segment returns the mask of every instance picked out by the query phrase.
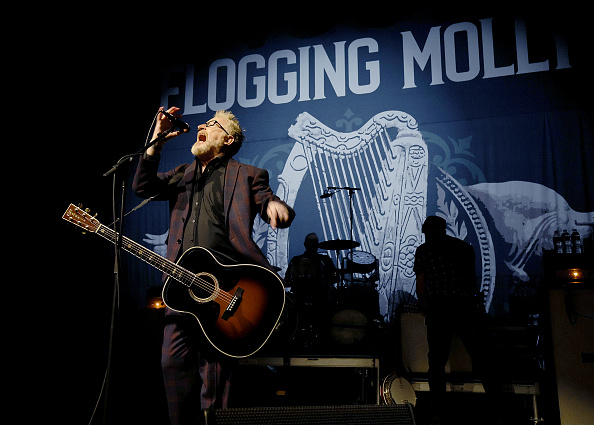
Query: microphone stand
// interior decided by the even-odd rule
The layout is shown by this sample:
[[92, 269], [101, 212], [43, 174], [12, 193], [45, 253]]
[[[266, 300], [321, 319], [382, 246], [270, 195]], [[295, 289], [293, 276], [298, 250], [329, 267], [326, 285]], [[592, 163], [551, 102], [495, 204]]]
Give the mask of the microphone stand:
[[120, 167], [124, 165], [126, 161], [131, 162], [135, 157], [140, 156], [149, 149], [148, 148], [165, 139], [167, 135], [171, 133], [177, 127], [173, 126], [171, 128], [160, 133], [157, 136], [154, 140], [147, 144], [137, 152], [133, 154], [126, 155], [119, 160], [110, 170], [103, 174], [104, 177], [107, 177], [112, 174], [119, 170]]
[[[353, 196], [356, 190], [362, 190], [359, 188], [354, 188], [346, 187], [342, 190], [348, 190], [349, 196], [349, 204], [350, 226], [350, 241], [353, 241]], [[353, 253], [354, 247], [351, 247], [350, 252], [350, 258], [353, 262]], [[351, 289], [353, 286], [353, 274], [351, 271], [350, 275], [351, 285]]]
[[[340, 190], [348, 190], [349, 198], [349, 208], [350, 230], [350, 241], [353, 242], [353, 196], [356, 191], [361, 190], [361, 188], [343, 187], [328, 187], [324, 194], [327, 197], [331, 197], [335, 193]], [[351, 262], [352, 260], [353, 246], [350, 249]], [[351, 287], [353, 283], [353, 273], [351, 273]], [[338, 251], [337, 253], [337, 263], [338, 261]]]
[[177, 127], [174, 125], [169, 129], [159, 133], [155, 139], [133, 154], [129, 154], [124, 156], [109, 170], [103, 174], [104, 178], [113, 174], [112, 204], [113, 212], [113, 228], [116, 234], [114, 269], [114, 284], [112, 298], [112, 306], [108, 347], [108, 353], [106, 369], [104, 380], [103, 401], [103, 425], [107, 424], [109, 388], [114, 336], [116, 314], [120, 284], [121, 247], [123, 238], [124, 213], [125, 197], [125, 178], [121, 177], [121, 187], [120, 208], [119, 219], [116, 213], [116, 200], [115, 193], [118, 173], [124, 165], [129, 165], [135, 157], [139, 157], [143, 155], [148, 148], [161, 141]]

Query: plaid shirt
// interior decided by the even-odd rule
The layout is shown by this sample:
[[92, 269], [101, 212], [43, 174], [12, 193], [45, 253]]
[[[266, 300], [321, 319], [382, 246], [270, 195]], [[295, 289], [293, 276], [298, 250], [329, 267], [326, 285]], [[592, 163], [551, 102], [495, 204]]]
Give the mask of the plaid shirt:
[[475, 252], [471, 245], [461, 240], [445, 234], [443, 239], [429, 243], [424, 243], [417, 248], [415, 255], [414, 272], [424, 272], [430, 297], [472, 297], [476, 293], [475, 270]]

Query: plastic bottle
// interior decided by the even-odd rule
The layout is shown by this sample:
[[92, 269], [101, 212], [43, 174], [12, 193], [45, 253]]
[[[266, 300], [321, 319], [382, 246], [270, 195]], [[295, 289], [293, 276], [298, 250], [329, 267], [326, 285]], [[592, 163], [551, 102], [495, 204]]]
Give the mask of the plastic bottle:
[[555, 230], [554, 233], [553, 237], [553, 241], [555, 253], [559, 254], [563, 254], [564, 250], [563, 240], [559, 231], [560, 230]]
[[583, 251], [582, 243], [581, 239], [580, 234], [577, 230], [578, 229], [573, 229], [572, 232], [571, 236], [571, 240], [573, 251], [573, 252], [577, 254], [581, 254]]
[[569, 232], [565, 229], [562, 234], [563, 243], [564, 247], [564, 253], [566, 254], [570, 254], [573, 252], [572, 247], [571, 238]]

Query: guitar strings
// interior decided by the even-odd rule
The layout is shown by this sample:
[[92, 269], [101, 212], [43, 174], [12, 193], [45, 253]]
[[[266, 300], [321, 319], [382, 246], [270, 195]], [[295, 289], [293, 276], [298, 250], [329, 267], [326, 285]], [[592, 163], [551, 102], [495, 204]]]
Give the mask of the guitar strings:
[[[122, 244], [124, 249], [128, 252], [158, 269], [189, 288], [193, 285], [195, 285], [206, 291], [214, 293], [216, 289], [216, 285], [203, 279], [165, 258], [154, 253], [143, 246], [128, 238], [124, 237], [126, 244]], [[84, 229], [98, 234], [113, 243], [116, 243], [118, 233], [114, 230], [101, 224], [95, 220], [92, 221], [92, 227], [83, 219], [75, 219], [75, 215], [71, 214], [69, 215], [65, 214], [63, 218]], [[219, 287], [218, 295], [212, 299], [221, 299], [229, 305], [235, 296], [223, 290]], [[141, 257], [140, 254], [144, 251], [149, 251], [150, 253], [148, 260]], [[175, 277], [175, 270], [182, 270], [178, 275], [180, 278]], [[190, 280], [189, 284], [180, 279]]]
[[[140, 255], [141, 252], [148, 249], [128, 238], [124, 238], [123, 248], [128, 252], [140, 259], [144, 260], [177, 281], [190, 288], [193, 284], [206, 291], [214, 292], [217, 285], [202, 278], [167, 259], [151, 252], [150, 259], [143, 259]], [[97, 229], [97, 233], [113, 242], [118, 234], [115, 231], [102, 225]], [[219, 287], [218, 295], [214, 299], [221, 299], [229, 304], [233, 300], [233, 295], [223, 290]], [[185, 283], [189, 281], [189, 285]]]

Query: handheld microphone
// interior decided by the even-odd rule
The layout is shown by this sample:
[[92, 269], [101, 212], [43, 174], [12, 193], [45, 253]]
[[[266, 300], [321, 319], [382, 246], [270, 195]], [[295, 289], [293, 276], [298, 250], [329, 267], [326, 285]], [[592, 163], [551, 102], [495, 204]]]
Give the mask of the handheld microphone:
[[160, 112], [163, 113], [169, 120], [172, 124], [174, 126], [181, 130], [185, 130], [189, 131], [191, 126], [178, 118], [177, 118], [164, 110]]

